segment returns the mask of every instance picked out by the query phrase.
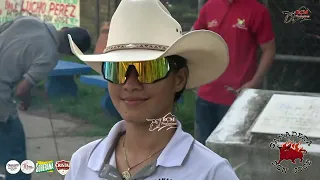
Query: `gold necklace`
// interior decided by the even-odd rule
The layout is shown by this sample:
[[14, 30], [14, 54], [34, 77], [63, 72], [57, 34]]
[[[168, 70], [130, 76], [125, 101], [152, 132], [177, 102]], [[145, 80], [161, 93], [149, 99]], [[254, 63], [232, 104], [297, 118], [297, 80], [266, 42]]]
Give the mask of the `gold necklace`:
[[124, 137], [122, 145], [123, 150], [125, 157], [126, 164], [128, 168], [126, 171], [122, 172], [122, 177], [126, 180], [127, 180], [131, 177], [130, 170], [141, 164], [152, 157], [153, 156], [163, 150], [164, 148], [161, 149], [150, 155], [145, 159], [141, 161], [133, 166], [130, 167], [129, 165], [126, 149], [124, 145], [125, 139], [126, 136], [124, 134]]

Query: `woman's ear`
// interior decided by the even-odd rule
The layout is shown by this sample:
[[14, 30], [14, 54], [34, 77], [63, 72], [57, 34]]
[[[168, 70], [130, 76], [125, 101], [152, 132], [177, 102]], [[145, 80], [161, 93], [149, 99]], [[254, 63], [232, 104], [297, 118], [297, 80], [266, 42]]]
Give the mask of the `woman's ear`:
[[180, 92], [185, 86], [187, 82], [189, 73], [187, 68], [185, 67], [181, 69], [175, 74], [175, 90], [176, 92]]

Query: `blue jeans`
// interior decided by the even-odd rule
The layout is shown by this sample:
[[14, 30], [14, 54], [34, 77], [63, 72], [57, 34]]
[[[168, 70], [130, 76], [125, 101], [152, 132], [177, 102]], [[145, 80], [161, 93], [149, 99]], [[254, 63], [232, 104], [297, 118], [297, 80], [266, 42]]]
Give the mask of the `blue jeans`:
[[[19, 162], [20, 163], [22, 163], [22, 161], [26, 160], [26, 144], [25, 135], [22, 123], [18, 117], [10, 117], [7, 122], [0, 122], [0, 167], [5, 167], [7, 162], [10, 160], [15, 160]], [[6, 173], [6, 180], [31, 180], [31, 175], [27, 175], [23, 173], [20, 171], [19, 173], [12, 175], [8, 173]]]
[[229, 109], [231, 107], [225, 105], [217, 104], [210, 102], [204, 100], [199, 97], [197, 97], [196, 104], [196, 111], [195, 132], [195, 136], [196, 140], [197, 140], [205, 146], [205, 142], [210, 135], [213, 131], [218, 125]]

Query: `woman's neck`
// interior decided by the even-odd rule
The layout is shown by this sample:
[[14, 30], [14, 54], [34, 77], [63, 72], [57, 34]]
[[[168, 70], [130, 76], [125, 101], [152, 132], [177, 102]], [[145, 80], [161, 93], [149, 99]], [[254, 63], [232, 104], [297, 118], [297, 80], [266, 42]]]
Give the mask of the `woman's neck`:
[[126, 132], [125, 145], [128, 151], [131, 152], [138, 152], [142, 154], [151, 154], [160, 149], [164, 148], [168, 143], [174, 134], [176, 129], [168, 129], [170, 130], [163, 129], [159, 131], [158, 130], [152, 131], [149, 130], [149, 124], [139, 125], [127, 122], [126, 125]]

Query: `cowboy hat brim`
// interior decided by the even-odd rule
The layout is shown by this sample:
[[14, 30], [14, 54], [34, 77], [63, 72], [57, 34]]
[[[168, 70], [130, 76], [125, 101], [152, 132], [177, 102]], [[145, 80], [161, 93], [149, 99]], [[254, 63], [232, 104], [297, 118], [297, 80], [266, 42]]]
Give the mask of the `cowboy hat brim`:
[[228, 49], [227, 45], [221, 36], [211, 31], [205, 30], [198, 30], [187, 33], [174, 42], [166, 51], [162, 51], [138, 49], [117, 50], [102, 54], [84, 55], [79, 49], [73, 41], [71, 36], [68, 34], [71, 49], [74, 55], [76, 55], [79, 59], [83, 61], [93, 69], [102, 75], [101, 68], [103, 62], [124, 62], [145, 61], [154, 60], [163, 57], [174, 55], [178, 55], [185, 58], [187, 60], [187, 64], [189, 71], [189, 78], [185, 89], [192, 89], [209, 83], [215, 80], [224, 72], [228, 65], [229, 61]]

